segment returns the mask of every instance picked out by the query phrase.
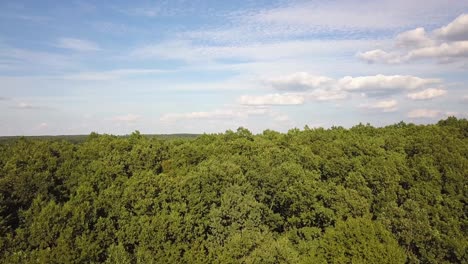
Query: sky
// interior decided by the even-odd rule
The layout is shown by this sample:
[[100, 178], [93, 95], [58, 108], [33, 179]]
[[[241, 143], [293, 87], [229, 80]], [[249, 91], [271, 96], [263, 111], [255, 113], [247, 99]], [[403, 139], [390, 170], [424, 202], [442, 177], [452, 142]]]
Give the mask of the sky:
[[41, 1], [1, 0], [0, 5], [0, 135], [55, 135], [101, 133], [128, 134], [136, 130], [146, 134], [190, 133], [217, 133], [244, 127], [257, 134], [267, 129], [285, 132], [291, 128], [340, 126], [349, 127], [360, 123], [383, 126], [403, 121], [419, 124], [434, 123], [449, 116], [468, 118], [468, 0], [418, 0], [268, 1], [72, 1]]

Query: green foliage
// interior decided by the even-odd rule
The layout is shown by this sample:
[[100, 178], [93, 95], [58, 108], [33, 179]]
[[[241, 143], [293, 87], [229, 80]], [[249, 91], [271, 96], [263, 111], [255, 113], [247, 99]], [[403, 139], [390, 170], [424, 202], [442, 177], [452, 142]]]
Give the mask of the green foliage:
[[0, 145], [0, 263], [468, 263], [467, 181], [468, 169], [468, 120], [451, 117], [432, 125], [397, 124], [381, 128], [360, 124], [349, 129], [334, 127], [330, 129], [293, 129], [284, 134], [268, 130], [256, 136], [244, 128], [219, 134], [206, 134], [195, 137], [172, 139], [143, 135], [138, 132], [122, 137], [93, 133], [87, 137], [62, 140], [58, 138], [13, 138]]
[[406, 259], [405, 253], [391, 233], [387, 230], [379, 223], [365, 218], [350, 218], [343, 222], [338, 222], [334, 228], [328, 228], [324, 235], [317, 252], [318, 258], [323, 258], [328, 263], [387, 263], [392, 264], [405, 263]]

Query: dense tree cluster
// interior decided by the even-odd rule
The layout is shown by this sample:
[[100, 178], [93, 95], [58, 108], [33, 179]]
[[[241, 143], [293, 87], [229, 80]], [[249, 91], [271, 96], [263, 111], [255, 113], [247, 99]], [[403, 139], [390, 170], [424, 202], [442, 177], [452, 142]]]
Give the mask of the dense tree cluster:
[[193, 139], [164, 140], [145, 137], [136, 132], [126, 138], [92, 133], [83, 143], [22, 138], [0, 146], [0, 261], [6, 263], [468, 263], [468, 235], [468, 121], [451, 117], [432, 125], [397, 124], [381, 128], [361, 124], [348, 129], [337, 127], [329, 129], [293, 129], [284, 134], [268, 130], [256, 135], [243, 128], [221, 134], [206, 134]]

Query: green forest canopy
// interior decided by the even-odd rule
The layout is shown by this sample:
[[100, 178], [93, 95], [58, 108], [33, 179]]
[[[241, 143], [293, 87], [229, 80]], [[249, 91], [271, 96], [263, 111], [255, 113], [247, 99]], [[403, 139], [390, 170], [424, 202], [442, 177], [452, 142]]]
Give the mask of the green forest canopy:
[[190, 139], [163, 140], [156, 137], [145, 137], [136, 132], [127, 137], [91, 134], [81, 143], [59, 140], [45, 140], [21, 138], [0, 145], [0, 262], [7, 263], [334, 263], [467, 263], [468, 237], [468, 185], [468, 120], [451, 117], [432, 125], [419, 125], [400, 123], [380, 128], [360, 124], [349, 129], [334, 126], [330, 129], [293, 129], [284, 134], [268, 130], [256, 136], [244, 128], [219, 134], [206, 134]]

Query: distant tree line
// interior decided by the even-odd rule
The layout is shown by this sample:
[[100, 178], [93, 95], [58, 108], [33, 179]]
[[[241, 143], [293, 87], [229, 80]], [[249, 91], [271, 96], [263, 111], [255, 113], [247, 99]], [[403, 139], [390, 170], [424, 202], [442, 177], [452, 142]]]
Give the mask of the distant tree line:
[[468, 263], [468, 120], [451, 117], [432, 125], [419, 125], [400, 123], [380, 128], [360, 124], [349, 129], [338, 127], [293, 129], [284, 134], [269, 130], [257, 135], [243, 128], [219, 134], [205, 134], [192, 139], [162, 140], [156, 137], [145, 137], [136, 131], [127, 138], [93, 133], [81, 144], [65, 141], [19, 138], [7, 144], [0, 144], [0, 262], [7, 263], [398, 263]]

